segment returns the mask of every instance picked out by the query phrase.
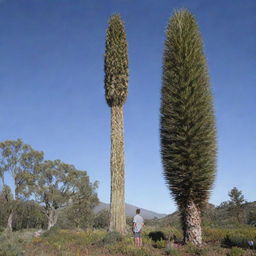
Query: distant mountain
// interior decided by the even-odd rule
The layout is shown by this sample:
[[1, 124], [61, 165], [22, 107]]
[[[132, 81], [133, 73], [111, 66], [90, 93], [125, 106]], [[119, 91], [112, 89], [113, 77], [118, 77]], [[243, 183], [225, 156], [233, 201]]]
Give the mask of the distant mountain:
[[[164, 214], [158, 213], [148, 210], [135, 206], [134, 206], [130, 204], [126, 204], [126, 216], [131, 217], [135, 215], [135, 212], [137, 208], [141, 209], [141, 216], [145, 219], [152, 219], [156, 218], [159, 219], [164, 217], [168, 215]], [[97, 213], [101, 211], [102, 210], [109, 209], [110, 205], [102, 202], [100, 202], [99, 205], [94, 208], [94, 212]]]

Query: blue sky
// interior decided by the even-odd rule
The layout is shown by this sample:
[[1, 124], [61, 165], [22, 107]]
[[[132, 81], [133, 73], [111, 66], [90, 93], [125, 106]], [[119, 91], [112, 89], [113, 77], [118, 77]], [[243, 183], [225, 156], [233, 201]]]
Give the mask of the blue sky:
[[107, 22], [111, 14], [119, 12], [125, 22], [129, 48], [129, 94], [124, 109], [125, 129], [126, 189], [126, 202], [148, 209], [164, 213], [171, 213], [176, 207], [163, 180], [159, 140], [159, 117], [162, 57], [166, 24], [174, 10], [185, 6], [196, 16], [203, 38], [214, 97], [218, 134], [218, 169], [216, 181], [209, 202], [216, 204], [228, 199], [228, 191], [235, 186], [242, 190], [248, 201], [256, 201], [255, 183], [256, 177], [255, 159], [256, 153], [256, 122], [255, 115], [256, 77], [255, 73], [256, 59], [256, 15], [256, 0], [214, 0], [185, 0], [140, 0], [6, 0], [1, 0], [0, 5], [0, 130], [0, 140], [21, 138], [36, 149], [44, 151], [46, 159], [60, 159], [67, 163], [73, 164], [79, 169], [87, 171], [92, 181], [99, 180], [98, 194], [101, 201], [109, 203], [110, 187], [110, 110], [105, 101], [104, 94], [104, 86], [103, 57]]

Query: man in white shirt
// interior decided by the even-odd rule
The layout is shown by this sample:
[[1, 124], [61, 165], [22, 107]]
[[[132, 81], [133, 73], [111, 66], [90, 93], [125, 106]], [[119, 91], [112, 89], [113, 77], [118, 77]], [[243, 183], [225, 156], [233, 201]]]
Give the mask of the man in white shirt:
[[141, 247], [142, 245], [142, 241], [141, 232], [144, 225], [144, 221], [142, 217], [141, 215], [140, 217], [140, 209], [137, 209], [136, 212], [136, 214], [133, 219], [133, 226], [134, 240], [135, 244], [137, 247]]

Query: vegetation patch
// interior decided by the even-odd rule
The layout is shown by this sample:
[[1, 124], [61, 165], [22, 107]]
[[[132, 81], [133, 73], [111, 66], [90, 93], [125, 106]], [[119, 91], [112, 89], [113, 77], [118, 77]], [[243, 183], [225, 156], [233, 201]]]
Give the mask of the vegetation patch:
[[255, 246], [256, 240], [256, 236], [253, 238], [249, 236], [246, 236], [242, 234], [230, 233], [232, 234], [227, 234], [223, 240], [222, 241], [223, 246], [232, 247], [238, 247], [243, 248], [256, 249], [256, 244]]
[[12, 232], [14, 233], [4, 232], [0, 233], [0, 256], [20, 256], [25, 255], [25, 253], [24, 248], [26, 244], [30, 243], [33, 235], [33, 231], [27, 230], [28, 231]]

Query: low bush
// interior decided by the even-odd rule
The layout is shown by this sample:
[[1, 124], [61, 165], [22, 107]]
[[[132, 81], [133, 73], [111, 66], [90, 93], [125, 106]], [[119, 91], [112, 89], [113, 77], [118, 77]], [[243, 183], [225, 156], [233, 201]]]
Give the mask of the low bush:
[[241, 234], [227, 234], [222, 241], [222, 245], [225, 247], [236, 247], [245, 248], [256, 249], [256, 239], [252, 239], [251, 237], [248, 237]]
[[157, 230], [152, 227], [148, 228], [145, 228], [144, 233], [145, 234], [149, 236], [153, 241], [162, 240], [170, 240], [179, 241], [183, 238], [181, 230], [174, 227], [170, 227], [162, 228], [160, 232], [160, 230]]
[[227, 256], [243, 256], [245, 252], [244, 251], [243, 249], [236, 247], [232, 247], [232, 250], [231, 248], [230, 252], [227, 253]]
[[54, 236], [60, 232], [61, 230], [62, 229], [57, 226], [55, 226], [53, 227], [49, 230], [45, 231], [42, 235], [42, 237], [49, 237]]
[[166, 240], [166, 238], [165, 234], [161, 231], [153, 231], [149, 233], [148, 236], [150, 238], [155, 242], [163, 240]]
[[0, 225], [0, 233], [4, 232], [5, 228], [4, 227]]
[[87, 231], [79, 230], [62, 230], [54, 229], [44, 233], [41, 237], [33, 239], [31, 247], [36, 248], [44, 248], [50, 251], [55, 255], [59, 255], [59, 254], [64, 252], [66, 253], [70, 252], [70, 256], [75, 251], [81, 253], [77, 255], [83, 255], [88, 249], [92, 245], [102, 240], [106, 236], [106, 232], [101, 230], [85, 230]]
[[[117, 242], [106, 245], [105, 247], [109, 253], [109, 254], [114, 255], [133, 256], [155, 256], [159, 255], [156, 249], [153, 248], [151, 242], [148, 238], [146, 240], [143, 240], [143, 247], [141, 248], [139, 248], [135, 247], [133, 238], [129, 236], [125, 236], [127, 237], [123, 237], [121, 241], [117, 241]], [[146, 243], [144, 243], [144, 241], [146, 241]]]
[[23, 241], [24, 240], [20, 239], [18, 235], [14, 233], [10, 233], [10, 234], [3, 232], [5, 233], [0, 234], [0, 255], [3, 256], [20, 256], [24, 255], [24, 253], [22, 249], [22, 245]]
[[177, 249], [173, 248], [169, 248], [165, 249], [165, 251], [166, 255], [175, 256], [180, 256], [181, 255], [179, 251]]
[[155, 247], [161, 249], [166, 248], [166, 241], [164, 240], [160, 240], [155, 242]]
[[128, 244], [125, 242], [119, 242], [108, 247], [108, 250], [110, 254], [115, 254], [129, 256], [156, 256], [156, 255], [152, 250], [152, 249], [145, 247], [140, 248], [136, 248], [133, 244]]
[[253, 241], [254, 245], [251, 248], [256, 249], [255, 245], [256, 243], [256, 229], [254, 228], [248, 227], [244, 227], [242, 228], [229, 229], [215, 228], [204, 228], [203, 231], [203, 241], [208, 242], [216, 242], [220, 243], [225, 247], [230, 247], [235, 246], [243, 248], [248, 248], [250, 247], [248, 243], [248, 241]]
[[96, 228], [105, 228], [109, 227], [109, 224], [110, 214], [109, 210], [103, 210], [98, 213], [97, 214], [94, 218], [94, 222], [93, 227]]
[[150, 238], [146, 235], [142, 235], [142, 244], [146, 246], [152, 246], [154, 243], [151, 238]]
[[114, 231], [112, 232], [108, 232], [102, 240], [101, 240], [103, 245], [113, 244], [114, 243], [122, 241], [122, 235], [119, 233]]
[[208, 248], [204, 247], [199, 247], [192, 244], [187, 244], [186, 247], [186, 252], [191, 253], [193, 255], [203, 256], [208, 254]]
[[212, 228], [206, 227], [208, 228], [203, 228], [202, 236], [203, 240], [203, 241], [208, 242], [212, 242], [221, 241], [226, 235], [228, 230], [226, 229], [216, 228]]

